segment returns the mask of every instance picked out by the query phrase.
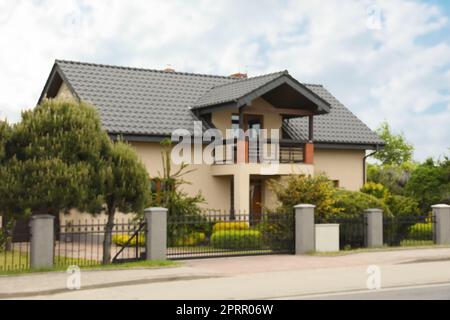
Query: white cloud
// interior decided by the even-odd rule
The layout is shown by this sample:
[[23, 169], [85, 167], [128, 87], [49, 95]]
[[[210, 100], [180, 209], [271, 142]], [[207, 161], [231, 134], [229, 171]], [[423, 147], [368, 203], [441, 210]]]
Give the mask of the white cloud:
[[[301, 81], [322, 83], [372, 128], [385, 118], [417, 146], [416, 157], [422, 159], [428, 155], [439, 156], [450, 146], [449, 109], [441, 108], [439, 112], [429, 112], [437, 104], [450, 105], [450, 94], [447, 87], [450, 82], [450, 38], [432, 42], [422, 41], [433, 34], [448, 28], [448, 18], [435, 7], [419, 1], [288, 1], [279, 2], [269, 1], [187, 1], [55, 0], [14, 1], [0, 0], [0, 116], [15, 120], [19, 119], [21, 109], [34, 106], [55, 58], [78, 60], [156, 68], [163, 68], [169, 63], [178, 70], [204, 73], [227, 74], [238, 71], [248, 71], [251, 75], [287, 69]], [[381, 10], [381, 30], [367, 29], [367, 7], [377, 5]]]

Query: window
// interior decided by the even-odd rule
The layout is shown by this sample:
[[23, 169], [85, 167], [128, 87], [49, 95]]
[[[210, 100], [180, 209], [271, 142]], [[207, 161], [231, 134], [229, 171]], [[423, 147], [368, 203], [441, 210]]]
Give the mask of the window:
[[232, 128], [233, 132], [233, 136], [234, 138], [238, 138], [239, 136], [239, 128], [240, 118], [238, 114], [233, 114], [231, 117]]

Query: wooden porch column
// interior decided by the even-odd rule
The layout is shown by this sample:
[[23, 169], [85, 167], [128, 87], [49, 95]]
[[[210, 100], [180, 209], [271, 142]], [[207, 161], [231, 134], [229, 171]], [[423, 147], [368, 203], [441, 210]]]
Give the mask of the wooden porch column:
[[244, 117], [243, 112], [241, 107], [239, 110], [239, 129], [241, 130], [238, 138], [237, 145], [237, 163], [239, 164], [244, 163], [248, 163], [248, 143], [245, 136], [245, 130]]
[[314, 120], [313, 116], [309, 116], [308, 141], [305, 145], [304, 150], [304, 163], [307, 164], [314, 164], [314, 142], [313, 144], [314, 136]]

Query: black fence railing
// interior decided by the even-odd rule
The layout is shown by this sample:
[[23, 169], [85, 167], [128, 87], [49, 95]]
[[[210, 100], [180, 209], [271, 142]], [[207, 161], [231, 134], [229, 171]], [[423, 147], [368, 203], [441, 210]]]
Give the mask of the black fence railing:
[[430, 216], [400, 216], [396, 217], [384, 217], [383, 224], [383, 241], [386, 246], [410, 246], [433, 245], [435, 242], [433, 230], [434, 228], [434, 219]]
[[[282, 140], [275, 142], [268, 140], [263, 143], [259, 141], [251, 142], [247, 139], [244, 144], [245, 148], [243, 157], [250, 163], [262, 163], [273, 162], [277, 160], [281, 163], [304, 163], [304, 143]], [[237, 164], [238, 142], [237, 138], [232, 140], [224, 140], [222, 144], [216, 145], [214, 151], [214, 164]]]
[[362, 248], [366, 246], [366, 236], [367, 222], [364, 216], [360, 215], [361, 216], [339, 217], [316, 218], [316, 224], [339, 224], [339, 244], [340, 250], [348, 250]]
[[[76, 265], [81, 267], [101, 265], [103, 256], [103, 243], [105, 232], [106, 221], [95, 220], [97, 221], [79, 221], [75, 222], [71, 221], [66, 222], [59, 227], [58, 237], [55, 241], [54, 254], [54, 260], [55, 266], [63, 266]], [[112, 233], [111, 261], [116, 263], [134, 261], [139, 260], [144, 258], [145, 250], [145, 231], [142, 230], [140, 222], [133, 220], [123, 220], [116, 220]]]
[[0, 228], [0, 273], [17, 272], [24, 271], [30, 269], [30, 233], [25, 231], [20, 233], [12, 231], [13, 232]]
[[201, 215], [185, 216], [171, 216], [168, 220], [168, 246], [167, 255], [169, 259], [187, 259], [212, 257], [277, 254], [294, 252], [294, 213], [266, 213], [256, 220], [252, 220], [248, 214], [209, 212]]

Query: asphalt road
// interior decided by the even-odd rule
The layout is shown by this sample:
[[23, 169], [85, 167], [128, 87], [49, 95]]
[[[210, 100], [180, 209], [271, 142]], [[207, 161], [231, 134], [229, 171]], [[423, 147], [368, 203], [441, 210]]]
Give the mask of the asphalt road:
[[324, 295], [306, 296], [291, 297], [288, 299], [328, 300], [450, 300], [450, 283], [445, 284], [417, 286], [387, 289], [383, 289], [376, 291], [360, 291], [345, 293], [328, 294]]

